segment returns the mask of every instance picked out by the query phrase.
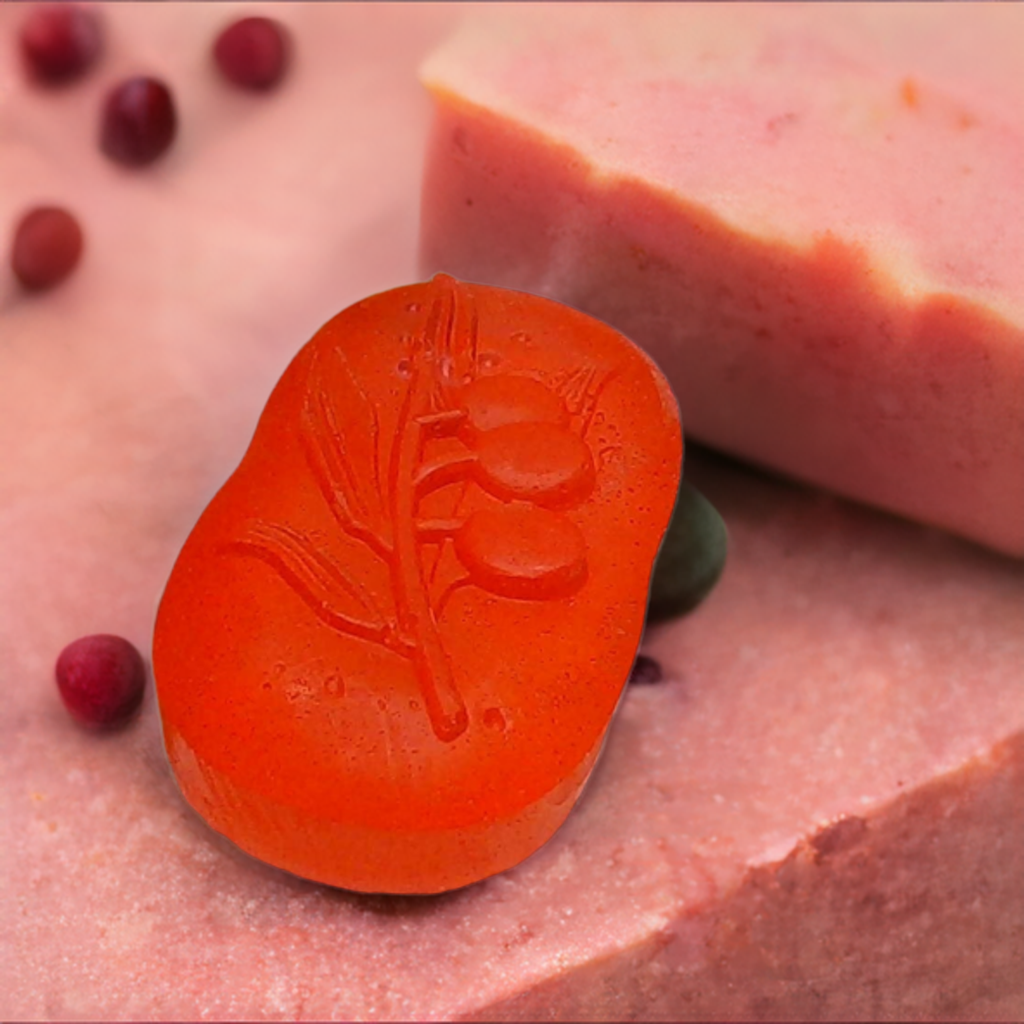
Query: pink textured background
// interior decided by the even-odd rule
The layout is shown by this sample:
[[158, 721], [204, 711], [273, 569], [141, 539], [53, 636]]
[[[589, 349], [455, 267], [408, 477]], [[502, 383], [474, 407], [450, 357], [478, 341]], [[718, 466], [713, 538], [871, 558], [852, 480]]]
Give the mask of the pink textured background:
[[[109, 58], [85, 85], [57, 95], [28, 93], [8, 55], [19, 7], [0, 10], [0, 224], [6, 234], [24, 204], [62, 200], [80, 215], [89, 245], [80, 271], [57, 293], [27, 300], [0, 267], [0, 1015], [6, 1019], [347, 1019], [1014, 1018], [1024, 1013], [1023, 735], [1024, 567], [959, 541], [690, 452], [687, 472], [723, 510], [731, 531], [731, 557], [720, 587], [695, 615], [652, 632], [645, 647], [667, 667], [664, 683], [630, 691], [586, 796], [557, 837], [521, 867], [466, 891], [428, 899], [353, 896], [296, 880], [249, 860], [207, 830], [180, 801], [163, 759], [152, 693], [129, 731], [100, 739], [75, 728], [58, 702], [51, 671], [60, 647], [83, 632], [121, 632], [147, 651], [159, 591], [192, 521], [240, 456], [266, 395], [291, 355], [328, 316], [362, 295], [414, 278], [418, 185], [429, 107], [413, 71], [456, 14], [426, 5], [279, 8], [297, 38], [296, 75], [268, 102], [226, 92], [205, 65], [205, 49], [230, 6], [107, 7]], [[92, 145], [97, 99], [114, 79], [139, 69], [166, 75], [181, 101], [183, 132], [169, 158], [143, 175], [110, 168]]]

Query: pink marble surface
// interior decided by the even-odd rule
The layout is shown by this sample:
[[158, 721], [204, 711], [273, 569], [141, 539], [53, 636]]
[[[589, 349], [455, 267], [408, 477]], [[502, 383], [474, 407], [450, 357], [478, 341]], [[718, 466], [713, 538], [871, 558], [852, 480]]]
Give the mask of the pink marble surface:
[[[651, 632], [645, 647], [666, 666], [666, 681], [629, 692], [586, 797], [556, 838], [522, 866], [476, 887], [433, 899], [362, 897], [305, 883], [252, 861], [209, 832], [179, 799], [162, 754], [152, 693], [131, 729], [102, 739], [76, 729], [58, 702], [51, 671], [60, 647], [83, 632], [119, 631], [147, 650], [157, 599], [176, 552], [199, 510], [240, 456], [266, 394], [292, 354], [325, 318], [359, 296], [413, 278], [419, 175], [429, 107], [412, 70], [456, 15], [434, 7], [281, 7], [302, 55], [288, 87], [266, 104], [221, 91], [201, 58], [226, 6], [104, 8], [112, 36], [108, 60], [81, 89], [56, 95], [28, 94], [9, 61], [0, 59], [0, 222], [7, 229], [26, 202], [64, 200], [80, 214], [90, 247], [77, 276], [52, 296], [24, 299], [0, 269], [0, 1017], [7, 1019], [665, 1019], [725, 1017], [1019, 1017], [1024, 1011], [1022, 943], [1024, 567], [969, 545], [691, 452], [687, 471], [724, 511], [732, 536], [731, 560], [719, 588], [694, 616]], [[157, 70], [180, 92], [184, 131], [168, 161], [137, 177], [107, 166], [91, 147], [96, 100], [115, 77], [137, 70]], [[19, 9], [0, 7], [0, 43], [8, 49]], [[818, 835], [839, 815], [861, 820]]]

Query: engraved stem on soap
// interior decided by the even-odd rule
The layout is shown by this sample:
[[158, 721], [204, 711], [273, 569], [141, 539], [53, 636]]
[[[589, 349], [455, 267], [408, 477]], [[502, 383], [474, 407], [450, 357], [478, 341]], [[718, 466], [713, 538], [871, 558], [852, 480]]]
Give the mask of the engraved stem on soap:
[[[579, 364], [550, 384], [533, 376], [511, 373], [480, 374], [477, 310], [467, 288], [440, 274], [429, 286], [430, 305], [423, 329], [405, 339], [406, 355], [396, 369], [406, 380], [386, 468], [382, 462], [378, 411], [341, 346], [311, 348], [298, 433], [310, 472], [340, 531], [359, 543], [386, 567], [391, 593], [383, 594], [360, 581], [358, 565], [331, 551], [332, 540], [283, 523], [251, 519], [227, 549], [259, 559], [273, 568], [324, 625], [339, 633], [382, 646], [410, 662], [434, 735], [451, 743], [467, 730], [469, 717], [438, 622], [452, 595], [467, 586], [515, 600], [550, 601], [572, 598], [588, 577], [587, 543], [579, 527], [566, 512], [586, 501], [596, 487], [596, 468], [587, 437], [601, 393], [614, 374]], [[421, 502], [451, 485], [451, 499], [432, 499], [432, 519], [421, 516]], [[455, 554], [439, 577], [443, 557], [453, 541]], [[478, 497], [463, 515], [463, 500], [472, 492]], [[432, 564], [424, 548], [434, 544]]]
[[392, 499], [395, 547], [392, 571], [396, 608], [400, 630], [417, 639], [413, 656], [417, 677], [433, 730], [440, 739], [451, 741], [464, 732], [469, 722], [464, 700], [454, 683], [450, 661], [441, 639], [424, 576], [416, 525], [417, 499], [416, 478], [429, 425], [430, 401], [435, 392], [437, 367], [453, 331], [455, 312], [455, 297], [449, 288], [433, 304], [424, 339], [414, 341], [411, 381], [399, 416], [390, 475], [393, 485]]

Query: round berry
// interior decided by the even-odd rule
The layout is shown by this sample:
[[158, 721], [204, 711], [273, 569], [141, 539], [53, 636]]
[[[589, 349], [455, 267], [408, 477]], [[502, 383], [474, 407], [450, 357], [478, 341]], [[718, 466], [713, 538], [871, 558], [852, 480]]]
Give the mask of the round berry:
[[83, 247], [83, 234], [75, 217], [68, 211], [59, 207], [35, 207], [24, 215], [16, 227], [11, 252], [11, 264], [14, 274], [27, 290], [41, 290], [50, 288], [61, 282], [74, 270], [80, 259]]
[[460, 404], [466, 415], [464, 430], [466, 441], [472, 445], [474, 436], [509, 424], [527, 422], [548, 424], [565, 427], [570, 423], [568, 412], [561, 398], [542, 383], [532, 378], [504, 374], [476, 378], [461, 391]]
[[83, 637], [69, 644], [61, 653], [56, 664], [56, 680], [62, 698], [70, 714], [81, 724], [95, 728], [111, 728], [124, 724], [140, 707], [145, 686], [146, 668], [140, 653], [130, 642], [119, 636], [101, 634]]
[[596, 484], [596, 472], [591, 452], [587, 444], [573, 431], [546, 423], [509, 423], [479, 435], [475, 445], [477, 482], [486, 490], [505, 501], [524, 500], [553, 507], [579, 504], [589, 496]]
[[567, 517], [532, 505], [509, 504], [503, 506], [480, 509], [470, 514], [455, 535], [455, 553], [467, 570], [473, 584], [496, 595], [525, 600], [555, 600], [571, 596], [583, 586], [587, 577], [586, 539], [578, 526]]
[[686, 614], [696, 608], [712, 590], [722, 574], [728, 553], [728, 532], [722, 517], [708, 500], [687, 481], [683, 480], [680, 485], [677, 502], [652, 574], [648, 608], [648, 622], [654, 623]]
[[102, 151], [115, 162], [129, 166], [144, 166], [156, 161], [169, 147], [175, 138], [177, 127], [177, 116], [173, 99], [168, 87], [157, 79], [149, 77], [135, 77], [122, 82], [107, 97], [103, 112], [100, 143]]
[[20, 37], [21, 51], [30, 75], [42, 84], [52, 85], [67, 83], [81, 76], [95, 63], [102, 49], [102, 35], [99, 20], [94, 11], [69, 3], [43, 5], [33, 10], [23, 22]]
[[284, 75], [288, 61], [289, 41], [284, 28], [280, 23], [265, 17], [248, 17], [235, 22], [223, 30], [214, 44], [214, 58], [222, 74], [231, 82], [241, 88], [254, 91], [267, 91], [276, 86]]
[[663, 671], [659, 662], [647, 655], [639, 654], [636, 659], [632, 668], [629, 682], [635, 684], [648, 684], [660, 682], [663, 678]]

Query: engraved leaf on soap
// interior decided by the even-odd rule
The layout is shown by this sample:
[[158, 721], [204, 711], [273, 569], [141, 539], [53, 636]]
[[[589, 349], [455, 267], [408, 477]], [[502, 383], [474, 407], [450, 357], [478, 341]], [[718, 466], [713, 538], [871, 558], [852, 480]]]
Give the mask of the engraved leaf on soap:
[[349, 534], [367, 544], [381, 557], [388, 558], [391, 551], [386, 493], [380, 467], [380, 429], [378, 412], [360, 384], [343, 352], [336, 347], [324, 351], [317, 347], [312, 353], [308, 387], [302, 409], [300, 438], [315, 479], [339, 525]]
[[410, 646], [396, 635], [392, 619], [382, 613], [373, 597], [366, 588], [350, 578], [329, 554], [319, 548], [302, 532], [282, 524], [250, 520], [230, 546], [233, 550], [259, 558], [277, 571], [322, 622], [333, 629], [370, 641], [380, 643], [403, 654], [409, 654]]
[[[406, 387], [385, 464], [379, 413], [342, 350], [314, 346], [308, 365], [299, 434], [309, 469], [340, 531], [365, 546], [385, 569], [391, 585], [387, 594], [363, 585], [343, 563], [343, 557], [294, 526], [251, 520], [229, 547], [270, 565], [326, 627], [383, 647], [410, 661], [434, 733], [444, 741], [455, 740], [468, 726], [466, 703], [456, 684], [438, 621], [451, 595], [466, 585], [518, 600], [554, 600], [571, 596], [586, 581], [587, 555], [584, 535], [564, 511], [584, 501], [595, 487], [595, 467], [585, 436], [604, 384], [593, 366], [575, 369], [553, 389], [530, 377], [479, 373], [477, 312], [464, 287], [442, 274], [431, 283], [432, 299], [423, 330], [406, 339]], [[465, 574], [438, 580], [438, 568], [449, 543]], [[498, 501], [462, 515], [463, 500], [474, 486]], [[436, 518], [438, 491], [448, 493], [448, 517]], [[424, 518], [420, 505], [432, 494], [435, 517]]]

